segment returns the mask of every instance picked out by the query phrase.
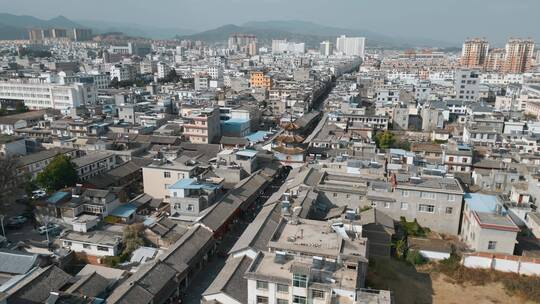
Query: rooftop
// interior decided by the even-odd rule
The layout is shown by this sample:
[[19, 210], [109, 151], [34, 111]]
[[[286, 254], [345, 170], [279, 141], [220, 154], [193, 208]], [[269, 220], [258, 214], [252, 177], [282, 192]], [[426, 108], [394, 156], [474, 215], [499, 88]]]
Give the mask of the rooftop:
[[209, 183], [200, 182], [195, 179], [181, 179], [174, 184], [170, 186], [169, 185], [169, 189], [181, 189], [196, 190], [203, 189], [210, 190], [214, 190], [218, 188], [216, 185]]
[[123, 218], [127, 218], [129, 217], [136, 212], [137, 208], [138, 207], [134, 204], [130, 203], [124, 203], [126, 204], [122, 204], [111, 212], [110, 215], [117, 217]]
[[102, 231], [91, 231], [93, 232], [84, 233], [72, 232], [68, 232], [64, 235], [60, 237], [63, 240], [78, 242], [92, 244], [96, 244], [108, 246], [113, 246], [117, 245], [120, 241], [121, 237], [114, 234], [109, 233]]

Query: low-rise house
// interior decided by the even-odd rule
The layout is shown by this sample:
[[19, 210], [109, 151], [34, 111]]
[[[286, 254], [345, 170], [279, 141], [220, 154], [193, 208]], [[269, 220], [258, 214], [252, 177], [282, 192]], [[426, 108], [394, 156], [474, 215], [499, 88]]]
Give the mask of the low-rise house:
[[17, 174], [20, 176], [28, 176], [33, 179], [37, 178], [37, 174], [44, 170], [47, 165], [57, 156], [62, 154], [72, 158], [76, 158], [80, 153], [77, 149], [67, 148], [52, 148], [50, 149], [30, 154], [17, 159]]
[[116, 156], [112, 153], [108, 152], [90, 152], [86, 155], [72, 160], [76, 167], [77, 172], [79, 177], [79, 180], [84, 181], [109, 171], [117, 166]]
[[87, 214], [100, 216], [102, 218], [108, 215], [120, 205], [120, 201], [115, 194], [108, 190], [90, 189], [83, 189], [79, 187], [73, 187], [72, 192], [71, 199], [66, 202], [58, 204], [56, 207], [58, 210], [57, 214], [67, 222], [70, 223], [82, 214]]
[[366, 199], [374, 208], [380, 209], [395, 220], [399, 220], [402, 216], [408, 221], [412, 221], [416, 219], [421, 226], [427, 227], [437, 232], [458, 235], [459, 231], [461, 211], [463, 202], [464, 189], [458, 180], [451, 178], [412, 178], [405, 182], [384, 183], [382, 182], [373, 182], [368, 189]]
[[72, 232], [67, 232], [59, 237], [62, 247], [72, 250], [77, 253], [81, 253], [92, 263], [99, 263], [99, 258], [107, 256], [115, 256], [119, 254], [121, 240], [121, 236], [105, 231], [95, 230], [87, 233]]
[[22, 156], [27, 154], [26, 141], [24, 137], [20, 137], [7, 135], [0, 135], [0, 157], [7, 158], [11, 158], [17, 156]]
[[525, 217], [525, 222], [528, 228], [529, 228], [536, 239], [540, 240], [540, 214], [535, 212], [528, 212]]
[[520, 230], [518, 227], [507, 213], [502, 203], [497, 196], [473, 193], [467, 193], [465, 196], [465, 202], [463, 212], [461, 238], [471, 249], [481, 252], [493, 252], [513, 255], [517, 234]]
[[172, 162], [164, 161], [153, 163], [147, 166], [143, 167], [143, 180], [145, 193], [157, 199], [163, 199], [167, 201], [170, 199], [169, 186], [184, 178], [192, 178], [198, 175], [201, 171], [197, 163], [190, 159], [181, 158]]
[[200, 217], [207, 208], [215, 203], [221, 196], [222, 187], [220, 183], [214, 183], [207, 181], [192, 179], [182, 179], [169, 187], [170, 195], [170, 213], [173, 218], [189, 221], [193, 221]]
[[443, 151], [443, 160], [444, 164], [449, 172], [462, 172], [469, 173], [472, 168], [474, 152], [471, 146], [463, 144], [459, 144], [451, 143], [445, 147]]
[[0, 117], [0, 133], [9, 135], [13, 135], [16, 130], [23, 128], [29, 128], [35, 126], [43, 119], [48, 116], [59, 114], [59, 111], [51, 109], [44, 109], [46, 110], [31, 111], [24, 113], [22, 113]]

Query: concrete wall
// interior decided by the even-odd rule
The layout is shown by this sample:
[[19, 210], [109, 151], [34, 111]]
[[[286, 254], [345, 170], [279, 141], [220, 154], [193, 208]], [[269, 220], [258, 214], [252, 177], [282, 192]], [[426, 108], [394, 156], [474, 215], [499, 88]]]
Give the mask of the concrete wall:
[[462, 260], [462, 264], [467, 267], [474, 268], [480, 268], [498, 270], [496, 271], [511, 272], [527, 275], [540, 275], [540, 258], [533, 258], [510, 255], [500, 255], [498, 254], [494, 255], [487, 253], [475, 253], [473, 254], [465, 255]]

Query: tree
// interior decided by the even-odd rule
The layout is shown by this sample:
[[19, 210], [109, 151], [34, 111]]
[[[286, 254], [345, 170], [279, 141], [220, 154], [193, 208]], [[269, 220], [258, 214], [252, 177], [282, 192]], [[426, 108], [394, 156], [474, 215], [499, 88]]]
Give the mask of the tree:
[[77, 182], [78, 177], [75, 165], [71, 161], [69, 157], [64, 155], [58, 155], [51, 161], [43, 171], [39, 173], [36, 179], [36, 183], [41, 187], [46, 189], [49, 193], [60, 189], [66, 187], [74, 186]]
[[377, 133], [375, 136], [375, 141], [378, 147], [382, 149], [387, 149], [392, 147], [395, 142], [395, 139], [393, 134], [389, 131], [383, 131], [385, 132]]
[[117, 77], [115, 77], [111, 80], [110, 85], [110, 87], [118, 89], [119, 87], [119, 81]]
[[0, 158], [0, 213], [4, 213], [5, 209], [9, 208], [9, 201], [11, 201], [12, 196], [13, 192], [17, 187], [17, 175], [16, 171], [17, 163], [13, 158], [7, 157], [5, 158]]
[[133, 224], [125, 227], [123, 231], [124, 250], [123, 254], [130, 254], [138, 248], [144, 245], [144, 241], [141, 236], [144, 228], [143, 224]]
[[28, 112], [28, 108], [24, 103], [20, 102], [21, 103], [17, 103], [16, 106], [15, 112], [18, 113], [23, 113]]

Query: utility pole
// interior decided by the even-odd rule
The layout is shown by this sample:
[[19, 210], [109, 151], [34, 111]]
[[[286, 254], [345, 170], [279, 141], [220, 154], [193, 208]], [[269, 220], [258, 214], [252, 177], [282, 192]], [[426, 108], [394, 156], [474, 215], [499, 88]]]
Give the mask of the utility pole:
[[0, 215], [0, 223], [2, 231], [2, 234], [4, 238], [6, 238], [4, 226], [4, 215]]

